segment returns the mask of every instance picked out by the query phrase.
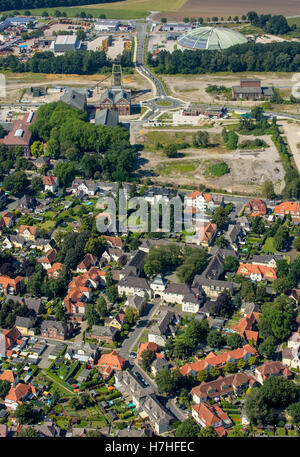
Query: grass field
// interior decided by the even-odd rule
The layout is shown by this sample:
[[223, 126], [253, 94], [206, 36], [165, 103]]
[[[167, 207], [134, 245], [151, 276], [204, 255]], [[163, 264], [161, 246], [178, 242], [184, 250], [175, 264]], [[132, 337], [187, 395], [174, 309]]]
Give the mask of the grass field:
[[176, 173], [184, 173], [193, 172], [199, 165], [199, 161], [195, 160], [193, 161], [176, 161], [172, 162], [172, 161], [165, 162], [162, 164], [157, 168], [157, 172], [162, 175], [167, 176]]
[[[68, 17], [75, 17], [77, 13], [81, 13], [83, 10], [86, 14], [91, 13], [96, 19], [101, 14], [105, 14], [107, 19], [138, 19], [147, 17], [151, 11], [161, 11], [162, 9], [165, 11], [176, 11], [183, 7], [187, 0], [165, 0], [162, 6], [161, 0], [125, 0], [112, 3], [102, 4], [102, 3], [77, 7], [71, 7], [37, 8], [30, 9], [32, 16], [41, 16], [44, 11], [48, 12], [49, 16], [53, 16], [55, 11], [58, 10], [66, 13]], [[17, 10], [23, 15], [25, 10]]]
[[296, 24], [298, 28], [299, 26], [300, 28], [300, 16], [296, 16], [298, 17], [289, 18], [287, 19], [288, 23], [290, 26], [294, 24]]
[[[123, 9], [115, 9], [108, 7], [95, 8], [91, 9], [86, 6], [80, 7], [60, 7], [50, 8], [46, 7], [42, 8], [32, 9], [29, 10], [32, 16], [42, 16], [43, 11], [48, 11], [49, 17], [53, 17], [55, 11], [58, 10], [67, 14], [67, 17], [76, 17], [76, 14], [80, 14], [83, 10], [87, 14], [89, 13], [93, 15], [93, 17], [98, 18], [101, 14], [105, 14], [107, 19], [117, 19], [124, 20], [135, 19], [139, 19], [147, 17], [151, 12], [147, 10]], [[25, 10], [18, 10], [21, 15], [23, 15]], [[4, 13], [9, 13], [13, 15], [14, 10]], [[111, 4], [108, 5], [111, 6]]]

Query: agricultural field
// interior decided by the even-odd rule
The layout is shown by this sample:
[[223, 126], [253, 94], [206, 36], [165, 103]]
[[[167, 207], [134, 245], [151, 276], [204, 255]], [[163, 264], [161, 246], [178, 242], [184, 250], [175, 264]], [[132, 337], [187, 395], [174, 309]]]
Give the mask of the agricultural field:
[[[103, 3], [73, 7], [37, 8], [30, 9], [32, 15], [41, 16], [44, 11], [48, 12], [49, 16], [53, 16], [55, 11], [58, 10], [66, 13], [68, 17], [76, 17], [76, 14], [80, 13], [83, 11], [88, 15], [89, 13], [98, 18], [100, 14], [105, 14], [107, 19], [117, 19], [124, 20], [145, 18], [153, 11], [160, 11], [162, 5], [159, 0], [125, 0], [103, 4]], [[183, 7], [187, 0], [165, 0], [164, 5], [164, 10], [169, 12], [170, 11], [175, 12]], [[20, 14], [24, 14], [24, 10], [20, 10]]]
[[[214, 16], [227, 18], [229, 15], [231, 16], [247, 14], [248, 11], [255, 11], [261, 14], [267, 14], [271, 11], [273, 15], [280, 14], [288, 16], [294, 16], [299, 14], [299, 4], [298, 0], [288, 0], [284, 3], [279, 0], [266, 0], [262, 2], [259, 0], [254, 0], [249, 4], [245, 4], [239, 0], [231, 0], [228, 2], [224, 2], [224, 0], [208, 0], [199, 2], [199, 0], [188, 0], [178, 11], [170, 12], [167, 16], [168, 20], [181, 20], [185, 17], [210, 17]], [[155, 17], [160, 18], [166, 16], [167, 9], [164, 8], [162, 12]]]

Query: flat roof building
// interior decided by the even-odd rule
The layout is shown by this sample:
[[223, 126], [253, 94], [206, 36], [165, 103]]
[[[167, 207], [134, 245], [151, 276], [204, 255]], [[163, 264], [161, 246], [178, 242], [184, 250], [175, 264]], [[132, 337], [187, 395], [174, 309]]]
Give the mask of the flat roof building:
[[82, 47], [82, 42], [75, 36], [77, 35], [58, 35], [56, 39], [56, 40], [51, 43], [50, 48], [52, 50], [56, 53], [63, 53], [70, 50], [78, 50]]
[[95, 25], [95, 30], [100, 31], [117, 31], [117, 30], [120, 25], [121, 24], [119, 20], [111, 19], [110, 20], [106, 19], [97, 19]]

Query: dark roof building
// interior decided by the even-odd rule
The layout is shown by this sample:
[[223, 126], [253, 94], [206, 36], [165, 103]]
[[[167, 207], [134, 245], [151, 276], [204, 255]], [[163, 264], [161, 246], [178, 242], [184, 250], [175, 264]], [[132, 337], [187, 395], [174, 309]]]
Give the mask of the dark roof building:
[[69, 90], [66, 90], [65, 92], [59, 100], [75, 108], [85, 111], [87, 107], [87, 100], [86, 95], [80, 92], [73, 89]]
[[117, 126], [119, 122], [119, 115], [117, 110], [111, 109], [101, 109], [103, 110], [99, 110], [96, 112], [95, 121], [95, 125]]

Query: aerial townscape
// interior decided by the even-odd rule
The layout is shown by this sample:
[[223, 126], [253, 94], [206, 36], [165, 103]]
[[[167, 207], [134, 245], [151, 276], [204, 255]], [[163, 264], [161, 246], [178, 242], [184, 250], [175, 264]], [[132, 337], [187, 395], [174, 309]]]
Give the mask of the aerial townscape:
[[250, 3], [218, 0], [88, 0], [85, 6], [83, 0], [0, 0], [0, 437], [74, 437], [115, 438], [294, 437], [300, 437], [300, 1], [254, 0]]

